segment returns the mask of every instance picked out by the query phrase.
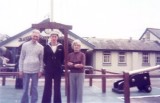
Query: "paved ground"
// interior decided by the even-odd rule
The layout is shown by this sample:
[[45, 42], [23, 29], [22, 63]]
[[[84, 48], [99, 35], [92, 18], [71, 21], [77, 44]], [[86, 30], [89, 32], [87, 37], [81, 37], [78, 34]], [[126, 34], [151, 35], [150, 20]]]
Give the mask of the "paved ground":
[[[102, 93], [101, 88], [101, 81], [99, 80], [94, 80], [93, 85], [92, 87], [89, 86], [88, 81], [89, 80], [85, 80], [84, 90], [84, 94], [83, 99], [84, 97], [84, 103], [124, 103], [123, 99], [123, 94], [117, 94], [111, 91], [112, 87], [112, 83], [116, 80], [107, 80], [107, 91], [106, 93]], [[160, 89], [158, 83], [159, 85], [159, 79], [153, 80], [154, 87], [153, 85], [152, 89], [153, 88], [151, 93], [138, 92], [137, 88], [131, 88], [131, 103], [159, 103], [160, 99]], [[20, 89], [15, 89], [14, 83], [15, 85], [15, 79], [11, 78], [9, 79], [8, 79], [5, 86], [2, 86], [0, 85], [0, 103], [20, 103], [20, 99], [22, 94], [22, 90]], [[43, 79], [41, 80], [40, 80], [38, 89], [39, 93], [39, 99], [38, 103], [41, 103], [41, 101], [43, 90], [43, 83], [44, 83]], [[62, 99], [63, 103], [66, 103], [65, 89], [64, 84], [64, 80], [62, 80]], [[1, 84], [1, 78], [0, 80], [0, 84]]]

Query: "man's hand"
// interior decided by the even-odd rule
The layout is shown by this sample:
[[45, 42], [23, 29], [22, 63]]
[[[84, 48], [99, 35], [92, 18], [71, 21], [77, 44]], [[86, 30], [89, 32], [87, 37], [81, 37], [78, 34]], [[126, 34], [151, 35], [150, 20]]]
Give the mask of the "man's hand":
[[39, 72], [38, 75], [39, 78], [42, 77], [42, 72]]
[[19, 73], [19, 77], [22, 78], [23, 76], [23, 72], [21, 70]]

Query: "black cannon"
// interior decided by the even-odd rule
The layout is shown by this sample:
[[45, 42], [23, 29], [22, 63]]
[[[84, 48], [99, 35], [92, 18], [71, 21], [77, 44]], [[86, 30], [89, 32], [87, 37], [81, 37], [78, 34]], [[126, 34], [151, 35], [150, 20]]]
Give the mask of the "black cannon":
[[[129, 76], [129, 86], [132, 87], [137, 87], [139, 91], [145, 91], [146, 93], [150, 93], [152, 89], [151, 86], [149, 73], [148, 72], [146, 73], [137, 74]], [[117, 80], [119, 81], [114, 82], [113, 86], [112, 91], [118, 93], [124, 93], [124, 80]]]

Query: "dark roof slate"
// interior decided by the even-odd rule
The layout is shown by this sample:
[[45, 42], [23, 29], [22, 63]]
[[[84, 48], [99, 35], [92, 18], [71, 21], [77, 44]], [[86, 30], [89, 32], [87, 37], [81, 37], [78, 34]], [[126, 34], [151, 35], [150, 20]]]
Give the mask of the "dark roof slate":
[[135, 40], [119, 39], [104, 39], [92, 38], [88, 38], [88, 41], [94, 45], [96, 47], [93, 49], [98, 50], [119, 50], [134, 51], [160, 51], [160, 46], [158, 42], [152, 41]]

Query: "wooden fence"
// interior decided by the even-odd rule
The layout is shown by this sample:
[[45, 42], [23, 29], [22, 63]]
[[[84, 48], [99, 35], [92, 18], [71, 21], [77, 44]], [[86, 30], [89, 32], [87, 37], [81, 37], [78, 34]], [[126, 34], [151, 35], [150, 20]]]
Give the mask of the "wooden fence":
[[[130, 91], [129, 80], [129, 76], [135, 74], [146, 72], [149, 72], [155, 70], [160, 69], [160, 65], [156, 65], [158, 66], [155, 66], [143, 69], [140, 69], [132, 71], [124, 71], [122, 74], [109, 72], [104, 69], [99, 70], [93, 69], [94, 68], [89, 69], [89, 74], [87, 74], [86, 73], [85, 78], [88, 78], [89, 80], [89, 85], [92, 86], [93, 84], [93, 79], [101, 79], [102, 91], [102, 93], [106, 93], [106, 79], [113, 79], [117, 78], [120, 79], [124, 79], [124, 103], [130, 103]], [[4, 86], [6, 81], [6, 77], [11, 76], [18, 76], [18, 72], [0, 72], [0, 77], [2, 77], [2, 85]], [[150, 75], [151, 78], [160, 78], [160, 75]], [[95, 74], [92, 72], [96, 72], [94, 71], [99, 72], [101, 73], [99, 74]], [[66, 96], [69, 97], [69, 95]]]

